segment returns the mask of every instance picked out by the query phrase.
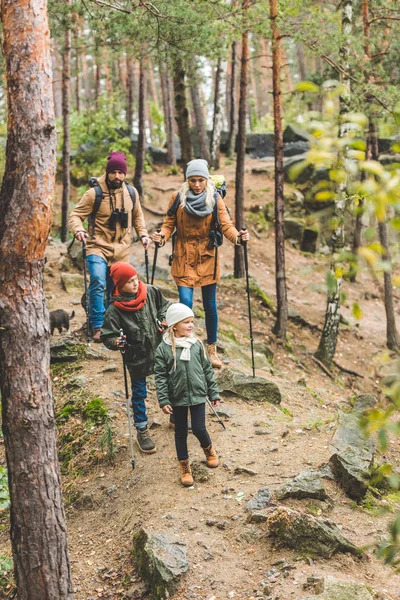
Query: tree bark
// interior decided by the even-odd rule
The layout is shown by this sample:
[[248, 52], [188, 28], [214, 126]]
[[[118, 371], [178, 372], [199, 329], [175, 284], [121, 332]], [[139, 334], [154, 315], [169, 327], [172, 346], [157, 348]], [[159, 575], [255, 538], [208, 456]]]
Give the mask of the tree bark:
[[282, 108], [281, 73], [281, 65], [282, 61], [281, 48], [281, 41], [278, 29], [278, 0], [270, 0], [270, 15], [272, 34], [272, 60], [273, 82], [274, 116], [274, 141], [275, 163], [275, 251], [277, 307], [277, 317], [273, 332], [279, 337], [286, 339], [288, 312], [285, 269], [284, 222], [284, 185], [283, 152]]
[[[384, 270], [384, 302], [386, 317], [386, 323], [387, 339], [386, 344], [389, 349], [398, 352], [400, 348], [400, 337], [396, 325], [396, 321], [393, 300], [393, 287], [391, 270]], [[386, 221], [381, 221], [378, 225], [379, 236], [380, 242], [384, 250], [381, 258], [387, 263], [391, 263], [391, 258], [389, 248], [387, 225]]]
[[[235, 178], [235, 225], [239, 231], [244, 225], [244, 185], [245, 163], [246, 135], [247, 102], [248, 92], [248, 68], [249, 54], [248, 31], [246, 26], [242, 34], [242, 49], [240, 79], [240, 93], [238, 123], [237, 150], [236, 175]], [[243, 250], [241, 246], [236, 245], [234, 249], [234, 278], [243, 278], [245, 275], [245, 271]], [[247, 21], [247, 13], [250, 2], [249, 0], [243, 0], [242, 5], [243, 19]]]
[[52, 53], [51, 51], [52, 60], [53, 78], [52, 82], [53, 96], [55, 116], [58, 120], [62, 115], [62, 87], [61, 83], [62, 77], [58, 47], [55, 39], [52, 39]]
[[160, 62], [159, 71], [160, 69], [160, 78], [163, 101], [164, 118], [167, 141], [167, 162], [171, 165], [176, 165], [176, 154], [175, 141], [174, 120], [173, 95], [173, 89], [171, 79], [168, 72], [168, 66], [163, 67]]
[[136, 162], [133, 182], [139, 194], [140, 199], [142, 200], [144, 192], [143, 185], [143, 181], [145, 157], [146, 148], [145, 127], [146, 126], [145, 119], [146, 87], [146, 74], [145, 70], [144, 59], [141, 59], [140, 62], [138, 99], [139, 101], [138, 106], [139, 128], [136, 157]]
[[182, 162], [186, 165], [193, 157], [192, 142], [191, 142], [189, 122], [189, 113], [187, 108], [186, 99], [185, 72], [182, 61], [178, 61], [175, 65], [173, 79], [175, 106], [175, 118], [177, 123], [181, 149], [181, 156]]
[[195, 61], [192, 61], [191, 68], [191, 72], [192, 82], [190, 86], [191, 98], [195, 117], [196, 129], [198, 137], [200, 150], [200, 157], [206, 160], [210, 165], [210, 148], [202, 104], [201, 102], [199, 86], [197, 80], [196, 66]]
[[133, 131], [133, 103], [134, 105], [133, 96], [133, 67], [132, 60], [131, 56], [127, 55], [126, 58], [126, 66], [127, 74], [126, 83], [127, 87], [126, 92], [126, 120], [129, 136], [131, 136]]
[[5, 172], [0, 195], [0, 213], [3, 217], [0, 232], [0, 383], [2, 398], [2, 419], [11, 502], [10, 528], [18, 600], [68, 600], [73, 598], [56, 442], [56, 429], [49, 368], [49, 317], [43, 290], [44, 254], [51, 221], [55, 182], [56, 150], [56, 133], [51, 85], [52, 80], [46, 0], [1, 0], [1, 14], [8, 96], [8, 131]]
[[[71, 29], [69, 21], [70, 13], [68, 12], [64, 36], [63, 61], [62, 84], [63, 132], [62, 162], [63, 176], [62, 200], [61, 209], [61, 228], [60, 233], [61, 241], [65, 243], [68, 239], [68, 212], [70, 193], [70, 121], [71, 99]], [[71, 8], [71, 0], [66, 0], [66, 4]]]
[[211, 166], [215, 169], [219, 169], [220, 159], [220, 142], [223, 125], [224, 109], [224, 91], [223, 72], [224, 74], [222, 59], [218, 58], [217, 67], [215, 76], [214, 105], [213, 123], [210, 144], [210, 160]]
[[229, 134], [227, 146], [227, 157], [231, 157], [234, 153], [235, 149], [235, 144], [237, 132], [237, 41], [233, 41], [231, 49], [231, 72], [230, 76], [229, 103], [230, 118], [229, 119]]
[[74, 41], [75, 59], [75, 68], [76, 72], [75, 77], [75, 100], [76, 110], [79, 115], [80, 113], [80, 79], [79, 56], [79, 36], [78, 38], [79, 29], [76, 22], [73, 37]]

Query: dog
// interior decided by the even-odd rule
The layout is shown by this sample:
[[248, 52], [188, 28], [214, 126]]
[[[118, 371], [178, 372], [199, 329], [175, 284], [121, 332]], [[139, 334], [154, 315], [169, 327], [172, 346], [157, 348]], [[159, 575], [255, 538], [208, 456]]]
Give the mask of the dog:
[[50, 312], [50, 321], [51, 335], [53, 335], [55, 329], [58, 329], [59, 333], [62, 333], [63, 327], [69, 333], [69, 324], [70, 320], [74, 318], [75, 314], [73, 310], [70, 316], [64, 309], [58, 309]]

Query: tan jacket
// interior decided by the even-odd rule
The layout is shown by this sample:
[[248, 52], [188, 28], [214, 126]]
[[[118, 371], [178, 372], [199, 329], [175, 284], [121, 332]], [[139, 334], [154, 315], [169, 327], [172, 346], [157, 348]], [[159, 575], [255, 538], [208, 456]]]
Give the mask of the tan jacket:
[[[87, 241], [87, 254], [101, 256], [110, 264], [119, 261], [128, 261], [129, 257], [132, 238], [132, 222], [138, 236], [148, 236], [138, 194], [136, 190], [136, 200], [134, 209], [132, 211], [132, 201], [128, 190], [124, 184], [121, 189], [112, 190], [112, 196], [114, 208], [121, 209], [123, 205], [128, 214], [128, 229], [122, 229], [118, 221], [115, 231], [108, 229], [108, 223], [111, 212], [110, 197], [106, 184], [106, 175], [104, 174], [97, 180], [103, 191], [103, 199], [100, 205], [96, 216], [94, 232], [94, 239], [91, 238], [91, 231], [89, 231], [89, 237]], [[70, 215], [69, 220], [70, 230], [74, 235], [80, 231], [84, 231], [83, 222], [92, 213], [95, 199], [95, 188], [90, 188], [83, 196]]]
[[[217, 262], [216, 278], [213, 277], [214, 273], [215, 247], [208, 249], [209, 239], [208, 235], [212, 221], [212, 213], [205, 217], [197, 217], [187, 213], [180, 205], [175, 215], [169, 217], [167, 214], [161, 229], [161, 234], [165, 236], [165, 243], [169, 239], [176, 228], [177, 234], [171, 271], [177, 286], [194, 287], [199, 287], [218, 282], [220, 277], [219, 255]], [[232, 223], [223, 200], [218, 197], [218, 213], [221, 231], [226, 238], [234, 244], [237, 240], [238, 232]], [[173, 193], [167, 211], [173, 203], [177, 194]]]

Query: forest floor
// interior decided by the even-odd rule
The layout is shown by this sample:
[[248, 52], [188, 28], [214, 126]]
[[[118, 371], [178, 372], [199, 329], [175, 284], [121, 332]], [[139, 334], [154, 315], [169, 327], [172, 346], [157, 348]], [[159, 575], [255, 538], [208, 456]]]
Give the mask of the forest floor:
[[[85, 375], [92, 396], [102, 397], [110, 413], [117, 451], [113, 465], [104, 460], [81, 471], [73, 468], [63, 478], [72, 573], [77, 600], [134, 598], [138, 578], [132, 562], [132, 536], [140, 527], [173, 533], [187, 543], [190, 568], [173, 599], [217, 600], [263, 598], [298, 600], [312, 593], [304, 587], [308, 577], [329, 574], [345, 579], [362, 581], [374, 590], [376, 600], [400, 600], [400, 575], [377, 559], [372, 546], [385, 532], [399, 504], [391, 498], [373, 499], [361, 506], [350, 500], [335, 482], [325, 482], [330, 501], [288, 500], [279, 503], [331, 520], [339, 526], [344, 536], [367, 550], [363, 559], [340, 553], [328, 560], [306, 557], [288, 549], [276, 547], [264, 525], [247, 524], [246, 503], [261, 486], [272, 491], [302, 471], [325, 464], [330, 457], [329, 444], [336, 427], [338, 408], [347, 409], [357, 393], [379, 393], [385, 347], [385, 310], [375, 283], [366, 269], [359, 274], [356, 283], [342, 282], [347, 298], [341, 312], [351, 325], [340, 327], [336, 357], [337, 363], [362, 375], [358, 378], [334, 368], [332, 379], [312, 360], [324, 320], [326, 300], [325, 282], [329, 257], [318, 254], [308, 256], [286, 243], [286, 268], [289, 305], [315, 328], [289, 323], [288, 344], [281, 343], [271, 332], [275, 319], [270, 310], [253, 299], [253, 326], [256, 340], [268, 344], [274, 354], [272, 365], [265, 361], [257, 373], [275, 382], [283, 393], [281, 406], [245, 401], [236, 397], [223, 397], [234, 415], [225, 421], [226, 431], [209, 415], [208, 427], [222, 464], [210, 473], [209, 480], [186, 489], [180, 486], [173, 432], [168, 425], [168, 418], [159, 410], [152, 384], [148, 400], [148, 415], [159, 424], [150, 431], [158, 449], [154, 455], [141, 455], [135, 442], [135, 470], [131, 469], [121, 360], [119, 354], [106, 350], [101, 344], [92, 346], [104, 359], [80, 361], [78, 371], [58, 371], [54, 383], [57, 410], [58, 394], [65, 375]], [[244, 283], [232, 281], [233, 247], [226, 240], [221, 249], [223, 278], [218, 289], [220, 329], [235, 338], [249, 357], [247, 302]], [[250, 272], [264, 292], [275, 301], [274, 232], [272, 227], [252, 238], [249, 247]], [[58, 262], [65, 249], [57, 242], [48, 247], [48, 264], [53, 277], [46, 276], [45, 289], [50, 309], [63, 308], [77, 312], [70, 329], [77, 331], [86, 319], [77, 294], [71, 297], [62, 289]], [[180, 186], [182, 179], [160, 170], [145, 176], [145, 184], [152, 197], [146, 203], [154, 210], [164, 211], [171, 192]], [[273, 201], [273, 182], [265, 175], [252, 175], [251, 166], [261, 166], [257, 160], [246, 162], [246, 211], [253, 205]], [[228, 181], [228, 205], [233, 211], [234, 165], [222, 169]], [[392, 441], [385, 457], [400, 466], [400, 439]], [[189, 436], [190, 459], [199, 461], [204, 458], [196, 438]], [[229, 365], [251, 374], [248, 359], [228, 357]], [[10, 554], [8, 531], [0, 529], [0, 553]], [[132, 245], [132, 263], [142, 265], [145, 261], [140, 245]], [[148, 228], [151, 232], [163, 219], [145, 211]], [[159, 252], [159, 265], [167, 269], [169, 245]], [[357, 301], [364, 317], [356, 323], [351, 308]], [[256, 475], [234, 474], [238, 465], [255, 471]], [[200, 317], [196, 321], [198, 334], [204, 338], [204, 324]], [[260, 426], [269, 430], [267, 435], [255, 435]], [[201, 307], [199, 290], [195, 293], [195, 306]], [[109, 366], [116, 366], [115, 372], [103, 372]], [[3, 446], [0, 446], [0, 459], [4, 463]]]

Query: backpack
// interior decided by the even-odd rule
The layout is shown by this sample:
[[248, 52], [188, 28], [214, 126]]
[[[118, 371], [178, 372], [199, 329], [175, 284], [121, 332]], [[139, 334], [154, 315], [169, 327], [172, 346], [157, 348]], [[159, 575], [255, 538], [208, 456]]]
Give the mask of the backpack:
[[[89, 177], [89, 184], [91, 188], [94, 188], [95, 192], [95, 199], [92, 212], [89, 216], [88, 219], [90, 235], [93, 240], [94, 237], [95, 219], [104, 195], [103, 191], [96, 177]], [[124, 183], [128, 190], [133, 205], [132, 210], [134, 209], [136, 201], [136, 197], [135, 188], [124, 181]]]

